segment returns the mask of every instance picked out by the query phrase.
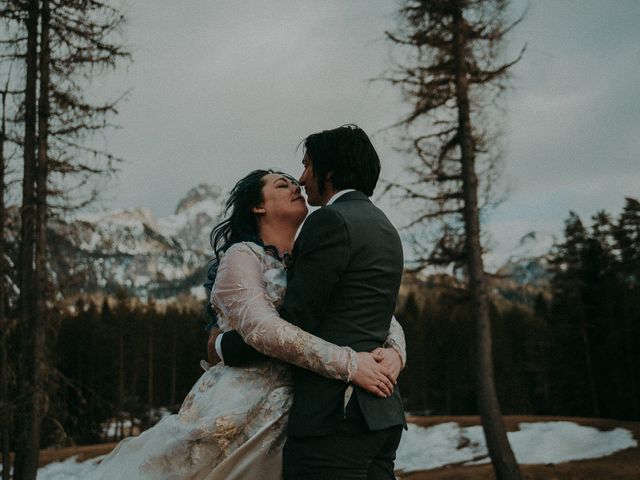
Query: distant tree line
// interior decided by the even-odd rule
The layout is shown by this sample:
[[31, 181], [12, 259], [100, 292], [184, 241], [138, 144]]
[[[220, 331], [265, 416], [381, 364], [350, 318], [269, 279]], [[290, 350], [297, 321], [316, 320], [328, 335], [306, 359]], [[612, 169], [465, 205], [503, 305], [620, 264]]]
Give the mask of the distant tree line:
[[623, 211], [616, 221], [607, 212], [600, 212], [594, 216], [592, 226], [588, 229], [574, 212], [565, 223], [565, 240], [557, 248], [553, 256], [552, 302], [546, 316], [550, 333], [550, 359], [556, 367], [551, 373], [554, 410], [562, 412], [570, 411], [582, 415], [640, 419], [640, 402], [638, 387], [640, 379], [640, 280], [640, 203], [637, 199], [627, 198]]
[[58, 380], [54, 388], [51, 411], [45, 422], [45, 437], [42, 444], [82, 444], [99, 442], [104, 431], [103, 423], [114, 423], [116, 438], [123, 437], [123, 422], [134, 419], [140, 420], [142, 430], [154, 423], [153, 409], [164, 406], [175, 413], [183, 399], [202, 372], [199, 362], [206, 357], [206, 341], [205, 322], [197, 311], [181, 309], [177, 304], [160, 311], [153, 303], [141, 304], [121, 293], [114, 303], [105, 301], [100, 305], [80, 300], [76, 303], [73, 314], [66, 314], [60, 318], [53, 349]]
[[[638, 388], [640, 381], [640, 283], [640, 201], [628, 198], [622, 212], [616, 220], [603, 211], [594, 216], [592, 225], [588, 228], [575, 213], [571, 213], [565, 224], [564, 239], [549, 253], [551, 280], [550, 296], [538, 294], [533, 307], [515, 304], [499, 308], [492, 302], [491, 313], [496, 385], [504, 414], [541, 414], [603, 417], [640, 420]], [[398, 311], [398, 317], [405, 329], [408, 353], [407, 367], [401, 376], [400, 383], [408, 411], [430, 411], [436, 414], [477, 414], [474, 381], [473, 325], [468, 294], [454, 283], [436, 287], [425, 286], [421, 293], [412, 292]]]

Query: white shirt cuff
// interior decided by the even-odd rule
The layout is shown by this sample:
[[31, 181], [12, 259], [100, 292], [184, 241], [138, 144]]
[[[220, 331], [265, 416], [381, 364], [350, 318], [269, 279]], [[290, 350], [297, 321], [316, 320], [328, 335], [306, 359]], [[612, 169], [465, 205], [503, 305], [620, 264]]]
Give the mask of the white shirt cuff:
[[224, 365], [224, 359], [223, 357], [221, 345], [222, 337], [225, 333], [222, 333], [216, 337], [216, 339], [214, 347], [217, 354], [221, 360], [221, 361]]

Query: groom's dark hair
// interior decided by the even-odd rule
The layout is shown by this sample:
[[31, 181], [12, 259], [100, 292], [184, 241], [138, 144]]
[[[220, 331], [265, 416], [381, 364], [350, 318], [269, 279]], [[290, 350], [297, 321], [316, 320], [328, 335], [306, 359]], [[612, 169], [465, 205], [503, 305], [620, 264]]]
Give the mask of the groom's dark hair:
[[334, 189], [339, 190], [351, 188], [361, 191], [368, 196], [372, 195], [378, 180], [380, 171], [380, 160], [368, 136], [362, 129], [355, 125], [349, 124], [334, 129], [312, 134], [303, 140], [304, 150], [311, 160], [314, 174], [318, 183], [319, 194], [324, 194], [326, 176], [331, 173], [330, 180]]

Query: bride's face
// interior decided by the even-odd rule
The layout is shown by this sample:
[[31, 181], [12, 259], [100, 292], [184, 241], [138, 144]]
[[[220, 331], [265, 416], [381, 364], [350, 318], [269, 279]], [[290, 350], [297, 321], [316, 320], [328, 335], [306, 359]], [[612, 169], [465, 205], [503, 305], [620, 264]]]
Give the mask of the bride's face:
[[305, 200], [301, 193], [301, 188], [295, 180], [281, 174], [273, 173], [275, 174], [267, 174], [263, 179], [263, 186], [262, 191], [263, 203], [254, 209], [254, 213], [263, 216], [265, 220], [274, 220], [285, 221], [295, 226], [299, 226], [305, 218], [308, 210]]

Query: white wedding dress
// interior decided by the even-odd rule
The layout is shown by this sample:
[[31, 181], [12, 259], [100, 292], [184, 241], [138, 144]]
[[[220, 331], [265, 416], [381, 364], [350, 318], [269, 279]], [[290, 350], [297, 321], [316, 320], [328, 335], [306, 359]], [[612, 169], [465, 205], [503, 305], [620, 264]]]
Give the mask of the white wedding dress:
[[[239, 330], [247, 343], [274, 358], [241, 369], [218, 364], [211, 367], [203, 361], [205, 372], [190, 390], [177, 414], [166, 417], [153, 427], [140, 435], [123, 440], [87, 478], [94, 480], [148, 479], [177, 480], [235, 480], [244, 479], [279, 480], [281, 476], [281, 450], [286, 437], [286, 424], [293, 397], [291, 368], [284, 362], [292, 363], [326, 376], [348, 382], [357, 365], [356, 353], [348, 347], [338, 347], [308, 333], [281, 319], [276, 312], [286, 290], [286, 274], [282, 262], [256, 244], [245, 242], [231, 246], [221, 260], [212, 294], [212, 303], [218, 314], [221, 330]], [[405, 339], [400, 325], [393, 319], [386, 345], [395, 348], [405, 360]]]

